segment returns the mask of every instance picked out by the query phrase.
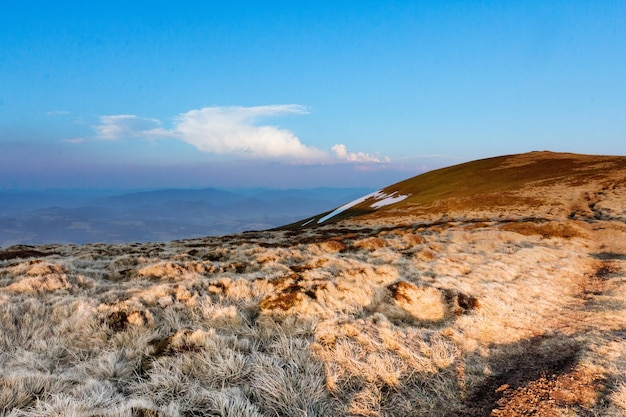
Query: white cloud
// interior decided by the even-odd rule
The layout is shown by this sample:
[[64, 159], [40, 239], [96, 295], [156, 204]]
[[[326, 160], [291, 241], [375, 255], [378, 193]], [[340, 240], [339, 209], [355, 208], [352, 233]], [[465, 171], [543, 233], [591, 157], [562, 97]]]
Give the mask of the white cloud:
[[254, 123], [259, 119], [265, 117], [292, 114], [305, 114], [306, 110], [302, 106], [294, 105], [275, 105], [271, 106], [241, 107], [209, 107], [198, 110], [193, 110], [180, 115], [176, 119], [173, 131], [177, 138], [191, 144], [202, 151], [220, 154], [244, 154], [260, 158], [278, 158], [317, 161], [325, 158], [326, 154], [318, 149], [304, 145], [291, 131], [273, 126], [263, 125], [259, 126]]
[[204, 152], [220, 154], [232, 154], [245, 155], [253, 158], [284, 159], [300, 162], [316, 162], [329, 158], [326, 153], [316, 148], [304, 145], [291, 131], [273, 126], [257, 125], [257, 121], [266, 117], [293, 114], [307, 114], [306, 108], [298, 105], [272, 105], [268, 106], [244, 107], [208, 107], [183, 113], [175, 118], [174, 126], [170, 129], [164, 129], [158, 119], [144, 118], [133, 115], [109, 115], [100, 117], [100, 123], [94, 127], [97, 139], [110, 140], [127, 139], [131, 138], [158, 139], [170, 138], [189, 143]]
[[331, 148], [335, 153], [338, 158], [345, 161], [359, 163], [375, 163], [390, 162], [390, 158], [388, 157], [381, 158], [378, 156], [373, 155], [362, 152], [352, 153], [354, 152], [348, 152], [347, 147], [343, 144], [336, 144]]
[[[299, 138], [289, 130], [261, 123], [262, 119], [274, 116], [308, 114], [307, 108], [299, 105], [269, 105], [249, 107], [207, 107], [180, 114], [174, 118], [173, 126], [168, 129], [162, 127], [161, 121], [151, 118], [144, 118], [134, 115], [114, 115], [100, 116], [100, 124], [93, 126], [97, 139], [106, 140], [137, 139], [175, 139], [191, 144], [199, 150], [208, 153], [237, 155], [257, 159], [275, 159], [301, 163], [332, 163], [333, 159], [328, 153], [314, 147], [303, 144]], [[390, 161], [388, 157], [383, 158], [362, 152], [349, 152], [344, 144], [337, 144], [332, 147], [338, 161], [362, 164], [376, 164]]]

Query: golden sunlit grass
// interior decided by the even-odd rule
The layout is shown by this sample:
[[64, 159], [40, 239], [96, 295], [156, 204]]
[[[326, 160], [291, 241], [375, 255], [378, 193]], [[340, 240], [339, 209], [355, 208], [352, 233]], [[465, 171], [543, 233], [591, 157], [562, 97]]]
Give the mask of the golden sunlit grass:
[[[417, 416], [626, 415], [626, 229], [623, 218], [626, 202], [614, 160], [551, 154], [557, 161], [554, 170], [545, 161], [534, 165], [535, 153], [480, 162], [493, 173], [505, 172], [505, 179], [493, 179], [500, 189], [518, 188], [509, 205], [478, 209], [442, 202], [441, 206], [461, 210], [421, 216], [415, 202], [329, 226], [150, 244], [14, 247], [0, 251], [0, 410], [6, 416]], [[591, 182], [575, 181], [567, 186], [571, 201], [562, 201], [561, 175], [567, 167], [597, 177]], [[525, 182], [542, 180], [531, 172], [540, 166], [560, 180], [538, 188]], [[450, 173], [460, 182], [464, 176], [474, 185], [471, 166]], [[441, 184], [427, 194], [439, 198], [447, 192]], [[597, 166], [612, 167], [604, 177]], [[541, 206], [525, 206], [540, 199]], [[431, 185], [443, 179], [439, 172]], [[456, 199], [459, 191], [447, 190]]]

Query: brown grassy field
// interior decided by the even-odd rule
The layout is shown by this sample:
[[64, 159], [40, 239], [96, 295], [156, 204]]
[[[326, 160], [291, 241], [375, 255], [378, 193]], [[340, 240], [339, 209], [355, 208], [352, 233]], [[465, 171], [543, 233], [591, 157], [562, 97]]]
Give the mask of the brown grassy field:
[[321, 215], [280, 229], [221, 237], [148, 244], [16, 246], [0, 250], [0, 414], [10, 416], [608, 416], [626, 416], [626, 158], [540, 152], [481, 160], [428, 173], [384, 189], [409, 197], [374, 210], [369, 199], [318, 225]]

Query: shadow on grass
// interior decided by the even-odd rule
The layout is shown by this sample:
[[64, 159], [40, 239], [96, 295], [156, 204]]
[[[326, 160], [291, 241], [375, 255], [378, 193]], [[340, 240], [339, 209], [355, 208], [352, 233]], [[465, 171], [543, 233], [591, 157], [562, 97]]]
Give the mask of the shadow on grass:
[[595, 259], [608, 261], [609, 260], [619, 260], [626, 261], [626, 254], [611, 252], [598, 252], [600, 253], [595, 253], [590, 255], [591, 257]]
[[552, 376], [569, 372], [576, 366], [581, 348], [572, 338], [560, 335], [550, 337], [540, 336], [518, 342], [512, 345], [498, 347], [499, 352], [490, 359], [491, 368], [499, 370], [497, 374], [486, 378], [483, 383], [474, 388], [465, 401], [467, 411], [462, 415], [468, 417], [491, 415], [492, 410], [498, 407], [498, 401], [502, 398], [505, 391], [520, 388], [543, 376]]
[[10, 260], [15, 259], [24, 259], [36, 257], [45, 257], [57, 254], [57, 253], [44, 252], [37, 250], [30, 246], [19, 245], [17, 246], [10, 247], [4, 250], [0, 250], [0, 261]]

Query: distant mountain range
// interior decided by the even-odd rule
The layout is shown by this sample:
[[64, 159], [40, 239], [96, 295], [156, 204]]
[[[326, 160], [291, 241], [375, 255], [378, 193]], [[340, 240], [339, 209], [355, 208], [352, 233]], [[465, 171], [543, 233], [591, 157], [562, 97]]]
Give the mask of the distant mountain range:
[[203, 189], [174, 189], [139, 191], [70, 191], [66, 190], [48, 191], [0, 191], [0, 247], [20, 244], [74, 243], [78, 244], [94, 242], [114, 243], [160, 241], [237, 233], [242, 231], [267, 229], [290, 223], [333, 208], [373, 190], [366, 188], [325, 188], [284, 190], [262, 189], [224, 190], [207, 188]]

